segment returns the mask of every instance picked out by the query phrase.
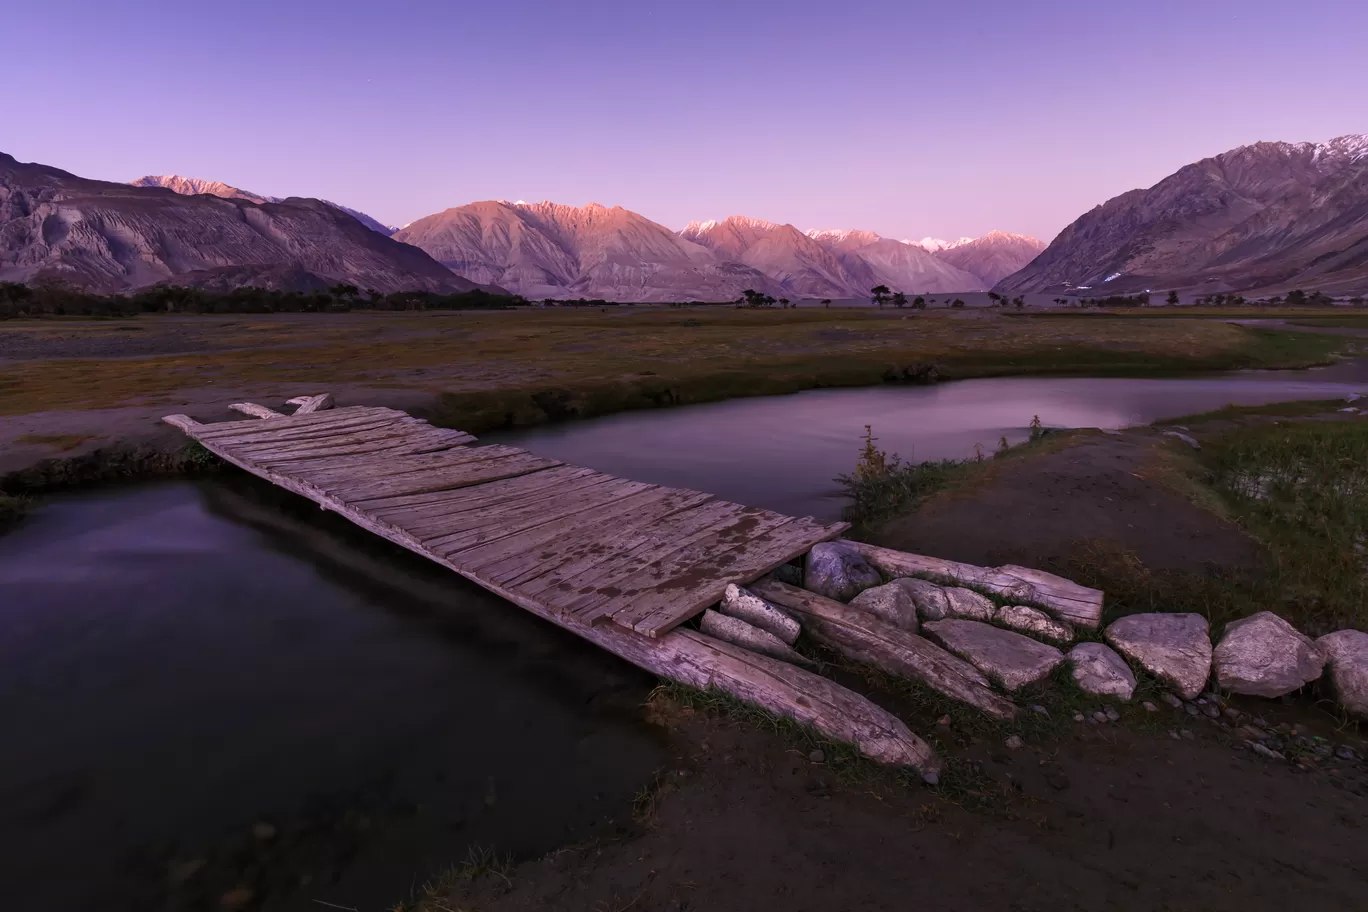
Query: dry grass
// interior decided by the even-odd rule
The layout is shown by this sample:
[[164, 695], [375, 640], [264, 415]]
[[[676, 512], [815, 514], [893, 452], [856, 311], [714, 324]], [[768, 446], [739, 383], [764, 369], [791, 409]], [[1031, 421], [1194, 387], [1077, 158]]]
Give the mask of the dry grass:
[[15, 438], [15, 443], [30, 445], [44, 446], [60, 452], [67, 452], [77, 447], [88, 440], [94, 439], [94, 435], [66, 434], [55, 435], [29, 434]]
[[[716, 308], [616, 308], [605, 310], [324, 315], [277, 317], [146, 317], [124, 325], [103, 321], [12, 321], [0, 329], [0, 348], [34, 338], [59, 339], [77, 354], [98, 335], [101, 356], [16, 359], [0, 368], [0, 414], [158, 402], [190, 388], [240, 389], [259, 384], [305, 387], [354, 386], [450, 393], [449, 416], [480, 427], [676, 402], [884, 382], [915, 382], [938, 378], [1033, 373], [1131, 374], [1234, 367], [1304, 366], [1325, 361], [1338, 344], [1333, 339], [1262, 332], [1217, 322], [1100, 317], [1082, 321], [1010, 320], [999, 315], [808, 309], [766, 312]], [[209, 350], [130, 357], [110, 356], [111, 336], [161, 346], [160, 351]], [[197, 346], [176, 345], [191, 334]]]

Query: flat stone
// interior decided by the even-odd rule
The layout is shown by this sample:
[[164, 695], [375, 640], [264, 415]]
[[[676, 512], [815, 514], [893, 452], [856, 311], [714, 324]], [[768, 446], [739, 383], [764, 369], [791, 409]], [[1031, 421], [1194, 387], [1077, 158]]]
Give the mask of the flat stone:
[[1072, 678], [1082, 691], [1091, 695], [1115, 697], [1123, 701], [1130, 701], [1136, 686], [1135, 676], [1123, 658], [1103, 643], [1087, 642], [1074, 646], [1066, 657], [1072, 667]]
[[1017, 633], [977, 621], [961, 619], [947, 619], [925, 623], [922, 628], [923, 634], [965, 660], [1009, 692], [1045, 679], [1064, 659], [1063, 654], [1057, 649]]
[[804, 587], [811, 591], [843, 603], [848, 602], [865, 589], [883, 584], [883, 579], [879, 572], [867, 562], [859, 552], [849, 546], [834, 542], [826, 542], [814, 545], [807, 554], [804, 573]]
[[1311, 639], [1298, 631], [1289, 623], [1271, 612], [1263, 611], [1229, 624], [1214, 652], [1214, 668], [1216, 679], [1222, 689], [1233, 693], [1271, 698], [1294, 692], [1322, 675], [1326, 657]]
[[1054, 643], [1069, 643], [1074, 639], [1075, 633], [1071, 625], [1053, 618], [1044, 612], [1027, 606], [1004, 606], [996, 610], [994, 618], [998, 623], [1024, 633], [1030, 634]]
[[1329, 681], [1340, 704], [1350, 713], [1363, 718], [1368, 718], [1368, 633], [1346, 629], [1323, 636], [1316, 640], [1316, 645], [1326, 658], [1329, 669]]
[[1177, 689], [1182, 698], [1191, 700], [1203, 691], [1211, 672], [1212, 651], [1207, 620], [1202, 615], [1192, 614], [1149, 613], [1130, 615], [1113, 622], [1103, 633], [1107, 642], [1126, 658]]
[[749, 591], [733, 584], [728, 584], [718, 609], [722, 614], [739, 619], [770, 633], [788, 645], [792, 645], [797, 639], [801, 631], [799, 623], [778, 607]]
[[850, 601], [849, 606], [863, 610], [898, 628], [914, 633], [918, 631], [918, 611], [914, 593], [920, 580], [899, 579], [887, 584], [866, 589]]
[[912, 596], [922, 620], [942, 620], [948, 618], [961, 618], [986, 622], [992, 620], [996, 612], [996, 605], [985, 596], [963, 587], [944, 587], [928, 581], [911, 578], [899, 581], [906, 583], [908, 593]]

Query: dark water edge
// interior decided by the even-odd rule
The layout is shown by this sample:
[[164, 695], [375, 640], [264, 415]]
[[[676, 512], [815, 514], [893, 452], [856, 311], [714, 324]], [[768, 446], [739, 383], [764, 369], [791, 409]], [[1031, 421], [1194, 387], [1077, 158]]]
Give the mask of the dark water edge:
[[215, 908], [224, 891], [252, 888], [257, 909], [320, 909], [316, 901], [383, 910], [477, 844], [522, 858], [614, 829], [630, 818], [632, 797], [666, 758], [637, 711], [654, 681], [607, 654], [428, 563], [237, 472], [210, 480], [126, 486], [48, 499], [0, 542], [0, 718], [6, 745], [0, 759], [0, 909], [127, 910]]

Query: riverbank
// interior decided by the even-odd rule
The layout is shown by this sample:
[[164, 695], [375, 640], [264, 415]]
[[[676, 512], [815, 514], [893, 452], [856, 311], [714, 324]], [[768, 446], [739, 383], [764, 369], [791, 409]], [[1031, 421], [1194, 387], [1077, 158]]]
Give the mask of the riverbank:
[[[1163, 689], [1150, 680], [1113, 719], [1091, 720], [1101, 704], [1058, 680], [1019, 701], [1038, 708], [1014, 723], [999, 725], [853, 665], [828, 669], [926, 734], [948, 765], [939, 790], [852, 761], [839, 747], [725, 702], [673, 689], [656, 693], [646, 712], [669, 735], [675, 760], [639, 798], [632, 832], [620, 839], [566, 847], [544, 858], [498, 867], [459, 864], [410, 899], [407, 909], [668, 908], [900, 908], [913, 890], [928, 909], [1185, 908], [1220, 910], [1355, 906], [1367, 868], [1356, 846], [1368, 818], [1368, 772], [1363, 735], [1313, 690], [1291, 700], [1231, 700], [1232, 718], [1252, 719], [1299, 747], [1282, 760], [1268, 760], [1243, 744], [1235, 728], [1161, 701]], [[1016, 561], [1057, 570], [1107, 590], [1108, 617], [1143, 610], [1194, 610], [1219, 623], [1270, 606], [1313, 633], [1340, 624], [1362, 627], [1362, 554], [1355, 551], [1362, 506], [1361, 466], [1368, 460], [1368, 418], [1328, 401], [1226, 410], [1151, 428], [1048, 433], [997, 458], [940, 466], [923, 482], [868, 491], [855, 515], [858, 535], [882, 545], [982, 564]], [[1260, 492], [1241, 487], [1240, 479], [1259, 478], [1296, 466]], [[1358, 555], [1358, 573], [1326, 573]], [[1324, 744], [1350, 759], [1324, 758], [1313, 749]]]

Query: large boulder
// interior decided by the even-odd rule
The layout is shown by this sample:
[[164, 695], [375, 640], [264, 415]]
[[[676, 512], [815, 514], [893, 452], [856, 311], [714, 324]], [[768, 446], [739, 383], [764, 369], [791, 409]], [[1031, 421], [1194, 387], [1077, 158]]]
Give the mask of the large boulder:
[[1329, 679], [1338, 701], [1351, 714], [1368, 719], [1368, 633], [1346, 629], [1320, 637], [1314, 642], [1326, 658], [1329, 669]]
[[804, 573], [804, 588], [843, 603], [848, 601], [865, 589], [883, 584], [880, 572], [870, 565], [858, 551], [847, 545], [835, 542], [827, 542], [814, 545], [807, 554]]
[[1195, 614], [1152, 613], [1130, 615], [1113, 622], [1104, 632], [1104, 637], [1118, 652], [1156, 677], [1171, 685], [1186, 699], [1195, 699], [1202, 691], [1210, 677], [1212, 654], [1208, 623], [1205, 617]]
[[866, 589], [849, 602], [851, 607], [861, 609], [898, 628], [914, 633], [918, 630], [917, 607], [910, 583], [922, 582], [908, 579], [899, 579], [887, 584]]
[[1065, 658], [1059, 650], [1017, 633], [977, 621], [961, 619], [948, 619], [923, 623], [923, 634], [966, 661], [1009, 692], [1045, 679]]
[[1073, 679], [1080, 689], [1091, 695], [1115, 697], [1123, 701], [1130, 701], [1137, 683], [1134, 674], [1123, 658], [1105, 644], [1094, 642], [1084, 642], [1073, 647], [1066, 657], [1071, 666]]
[[998, 608], [993, 618], [1001, 625], [1056, 643], [1070, 643], [1076, 634], [1070, 624], [1057, 620], [1040, 610], [1026, 606], [1013, 605]]
[[750, 591], [732, 584], [728, 584], [718, 610], [722, 614], [745, 621], [770, 633], [790, 646], [796, 641], [801, 631], [799, 623], [782, 610]]
[[1214, 652], [1214, 670], [1218, 686], [1232, 693], [1273, 698], [1295, 691], [1321, 676], [1326, 658], [1310, 638], [1299, 632], [1286, 621], [1271, 612], [1263, 611], [1229, 624]]

